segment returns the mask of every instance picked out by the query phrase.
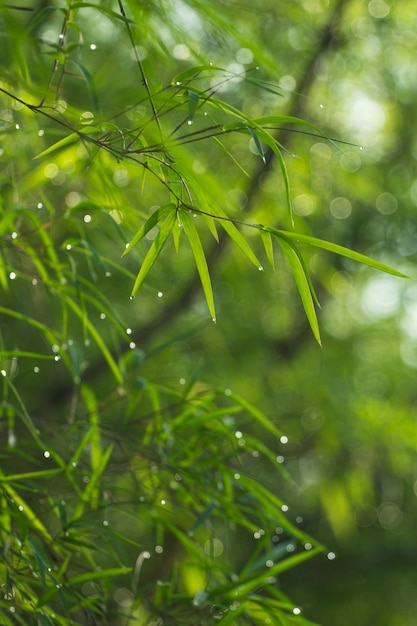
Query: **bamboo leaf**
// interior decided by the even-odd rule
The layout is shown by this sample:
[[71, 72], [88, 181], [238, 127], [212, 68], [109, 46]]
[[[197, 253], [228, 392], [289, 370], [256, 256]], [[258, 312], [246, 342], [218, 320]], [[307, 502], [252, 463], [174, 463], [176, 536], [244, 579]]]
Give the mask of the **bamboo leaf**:
[[169, 235], [173, 229], [176, 222], [176, 212], [171, 210], [170, 210], [167, 216], [161, 226], [159, 232], [148, 251], [143, 262], [132, 289], [131, 297], [134, 297], [140, 287], [151, 269], [165, 244]]
[[211, 207], [213, 215], [219, 218], [219, 222], [229, 236], [244, 254], [259, 270], [263, 269], [261, 264], [249, 245], [247, 241], [229, 218], [228, 218], [226, 213], [218, 206], [215, 205]]
[[267, 232], [263, 230], [262, 232], [261, 230], [261, 235], [265, 250], [268, 260], [270, 263], [273, 269], [275, 269], [275, 262], [273, 250], [273, 244], [272, 240], [271, 233]]
[[298, 250], [293, 242], [288, 239], [281, 233], [275, 235], [277, 240], [283, 251], [289, 263], [299, 292], [307, 318], [313, 333], [320, 346], [321, 340], [317, 317], [314, 304], [314, 292], [311, 287], [311, 282], [303, 260]]
[[266, 163], [265, 155], [263, 149], [263, 148], [258, 135], [255, 129], [250, 126], [247, 126], [249, 132], [255, 144], [256, 149], [258, 154], [261, 158], [264, 163], [265, 165]]
[[210, 276], [205, 255], [197, 230], [193, 221], [187, 211], [181, 209], [179, 213], [184, 229], [191, 247], [205, 295], [209, 311], [214, 322], [216, 319], [215, 308]]
[[269, 226], [264, 228], [274, 234], [283, 235], [288, 239], [295, 240], [312, 246], [321, 248], [350, 259], [366, 265], [377, 270], [402, 278], [410, 278], [409, 276], [385, 264], [363, 254], [354, 251], [346, 247], [307, 235], [296, 233], [289, 231], [277, 231]]
[[117, 568], [112, 568], [104, 569], [96, 571], [90, 571], [84, 574], [79, 575], [74, 577], [68, 581], [68, 585], [71, 586], [79, 585], [92, 580], [109, 579], [114, 578], [117, 576], [122, 576], [130, 573], [134, 569], [131, 567], [121, 567]]
[[168, 213], [175, 210], [175, 205], [171, 203], [163, 206], [156, 210], [147, 220], [133, 238], [126, 248], [122, 255], [122, 257], [131, 251], [133, 247], [137, 245], [146, 235], [150, 230], [156, 226], [159, 222], [165, 218]]
[[61, 139], [50, 146], [34, 157], [35, 159], [39, 159], [44, 157], [68, 145], [77, 141], [80, 137], [78, 133], [74, 132], [69, 135]]

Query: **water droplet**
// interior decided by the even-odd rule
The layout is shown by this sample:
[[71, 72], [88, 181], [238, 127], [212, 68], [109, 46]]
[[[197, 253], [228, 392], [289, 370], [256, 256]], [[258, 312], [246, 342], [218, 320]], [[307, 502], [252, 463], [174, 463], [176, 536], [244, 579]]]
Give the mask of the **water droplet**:
[[92, 216], [88, 214], [84, 215], [84, 219], [83, 217], [85, 223], [90, 223], [92, 220]]
[[236, 431], [235, 433], [235, 437], [238, 439], [242, 438], [242, 436], [243, 436], [241, 431]]
[[258, 271], [264, 271], [264, 268], [261, 266], [259, 266], [258, 269]]
[[136, 343], [132, 341], [132, 342], [129, 343], [129, 347], [130, 349], [134, 349], [136, 347]]
[[155, 552], [159, 554], [161, 554], [163, 551], [163, 547], [159, 545], [155, 546]]
[[162, 298], [163, 296], [163, 292], [159, 291], [157, 294], [158, 298]]
[[276, 458], [277, 463], [281, 464], [284, 463], [284, 459], [285, 460], [283, 456], [282, 455], [278, 455]]
[[75, 461], [72, 462], [72, 467], [77, 467], [77, 462]]
[[216, 317], [213, 317], [212, 319], [213, 323], [217, 324], [216, 323]]
[[188, 120], [187, 123], [188, 125], [192, 125], [193, 123], [193, 121], [192, 120]]
[[255, 451], [252, 451], [252, 457], [257, 458], [259, 457], [259, 452], [257, 450], [253, 450]]
[[261, 537], [261, 533], [260, 535], [259, 531], [254, 532], [254, 535], [253, 535], [255, 539], [259, 539]]
[[125, 249], [129, 248], [130, 244], [131, 243], [126, 243], [125, 245]]
[[46, 449], [43, 453], [44, 458], [48, 458], [47, 459], [51, 457], [49, 456], [51, 456], [49, 451], [47, 450]]
[[17, 232], [12, 232], [11, 235], [11, 239], [16, 239], [18, 237]]
[[88, 484], [90, 480], [89, 476], [85, 475], [84, 475], [82, 479], [84, 483]]
[[160, 503], [162, 504], [160, 505], [165, 505], [166, 504], [166, 500], [165, 499], [161, 499]]
[[23, 512], [24, 508], [22, 505], [19, 505], [18, 507], [19, 511]]
[[361, 151], [363, 151], [364, 147], [363, 149], [363, 146], [360, 146], [359, 149]]
[[289, 509], [288, 505], [283, 504], [281, 507], [281, 509], [283, 512], [287, 512]]
[[296, 519], [296, 523], [301, 524], [303, 521], [303, 517], [301, 516], [297, 516]]
[[110, 271], [106, 271], [105, 273], [105, 277], [107, 278], [112, 276], [112, 273]]
[[293, 614], [296, 615], [300, 615], [302, 611], [301, 610], [299, 607], [295, 607], [293, 610]]
[[90, 346], [90, 341], [89, 339], [85, 339], [84, 341], [84, 345], [87, 347]]
[[110, 524], [109, 523], [107, 520], [103, 520], [102, 524], [104, 524], [102, 525], [106, 527]]
[[296, 549], [294, 544], [291, 543], [286, 546], [286, 551], [290, 553], [295, 551], [295, 549]]
[[334, 560], [336, 558], [336, 554], [334, 552], [330, 552], [327, 554], [327, 558], [330, 560]]
[[132, 330], [131, 328], [127, 328], [125, 332], [129, 335], [132, 334]]
[[232, 394], [232, 393], [231, 389], [225, 389], [224, 394], [227, 396], [231, 396]]
[[234, 476], [233, 476], [235, 480], [239, 480], [240, 479], [240, 475], [239, 473], [235, 473]]
[[2, 376], [6, 377], [7, 373], [6, 374], [6, 370], [2, 369], [1, 371], [0, 369], [0, 372]]
[[42, 129], [40, 129], [37, 134], [39, 135], [37, 136], [41, 136], [40, 137], [44, 135], [44, 130]]
[[43, 208], [43, 203], [39, 202], [37, 205], [38, 210], [39, 209]]
[[94, 50], [93, 51], [97, 49], [97, 48], [96, 44], [92, 43], [94, 44], [90, 44], [90, 50]]
[[37, 278], [33, 278], [31, 282], [32, 286], [36, 286], [38, 283]]
[[71, 244], [67, 244], [66, 246], [66, 250], [69, 251], [72, 249], [72, 245]]
[[288, 437], [284, 435], [280, 437], [280, 442], [283, 444], [287, 444], [288, 442]]
[[59, 360], [60, 362], [61, 357], [58, 355], [57, 355], [54, 357], [54, 361], [58, 362]]
[[178, 86], [180, 86], [182, 84], [181, 81], [176, 81], [175, 85]]
[[16, 279], [16, 273], [12, 271], [11, 273], [10, 271], [9, 278], [12, 280]]
[[185, 385], [186, 383], [186, 379], [184, 378], [180, 378], [179, 383], [181, 385]]
[[312, 549], [312, 544], [308, 542], [305, 544], [304, 545], [305, 550], [307, 550], [307, 551]]
[[59, 346], [57, 344], [53, 344], [51, 348], [52, 350], [52, 352], [57, 353], [59, 352]]
[[142, 554], [143, 559], [150, 559], [151, 555], [148, 551], [144, 551]]
[[18, 124], [15, 125], [16, 130], [19, 130], [20, 129], [20, 125]]
[[135, 298], [134, 294], [133, 296], [132, 294], [129, 298], [130, 300], [134, 300]]
[[271, 568], [273, 565], [274, 564], [272, 560], [268, 559], [270, 560], [265, 561], [267, 562], [265, 563], [266, 567]]
[[322, 110], [324, 107], [324, 106], [321, 102], [319, 106]]

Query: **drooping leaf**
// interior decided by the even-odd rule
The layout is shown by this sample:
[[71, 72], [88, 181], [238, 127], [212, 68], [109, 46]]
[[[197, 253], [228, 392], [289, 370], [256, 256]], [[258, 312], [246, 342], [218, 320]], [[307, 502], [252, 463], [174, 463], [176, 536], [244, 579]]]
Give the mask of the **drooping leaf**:
[[170, 203], [161, 207], [154, 212], [152, 214], [143, 225], [129, 243], [123, 253], [122, 257], [129, 253], [147, 234], [151, 229], [155, 227], [158, 223], [164, 219], [169, 212], [175, 211], [175, 204]]
[[215, 308], [210, 276], [205, 255], [198, 232], [192, 219], [187, 210], [180, 210], [179, 215], [192, 250], [196, 265], [204, 291], [209, 311], [214, 322], [216, 318]]
[[280, 235], [274, 234], [288, 261], [301, 298], [306, 315], [313, 333], [318, 343], [321, 345], [321, 341], [319, 327], [314, 302], [314, 298], [310, 279], [302, 257], [295, 244], [281, 233]]
[[157, 235], [147, 253], [137, 276], [131, 292], [131, 297], [134, 297], [154, 264], [166, 242], [169, 235], [172, 231], [176, 222], [176, 211], [171, 209], [163, 222]]

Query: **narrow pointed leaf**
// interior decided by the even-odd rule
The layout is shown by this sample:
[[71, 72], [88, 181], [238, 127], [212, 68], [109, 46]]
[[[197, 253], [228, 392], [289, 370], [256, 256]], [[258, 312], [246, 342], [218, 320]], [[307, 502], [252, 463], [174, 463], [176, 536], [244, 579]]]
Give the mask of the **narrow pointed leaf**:
[[273, 269], [275, 269], [275, 264], [272, 238], [270, 233], [263, 230], [262, 232], [261, 230], [261, 235], [265, 250], [268, 260], [270, 263]]
[[306, 315], [313, 333], [318, 343], [321, 345], [320, 333], [318, 323], [310, 281], [302, 258], [294, 243], [284, 236], [281, 235], [276, 238], [284, 253], [290, 265], [303, 305]]
[[58, 141], [53, 144], [34, 157], [35, 159], [39, 159], [52, 153], [70, 144], [76, 142], [80, 138], [78, 133], [74, 132]]
[[228, 218], [226, 213], [218, 206], [212, 206], [211, 210], [213, 215], [219, 218], [219, 222], [229, 236], [244, 254], [258, 269], [262, 267], [260, 262], [254, 253], [246, 240], [230, 219]]
[[208, 308], [211, 316], [214, 321], [216, 319], [215, 308], [210, 276], [204, 251], [197, 230], [193, 221], [187, 211], [181, 210], [180, 213], [180, 217], [186, 234], [191, 247], [205, 295]]
[[255, 144], [258, 154], [261, 158], [264, 163], [266, 163], [266, 161], [264, 153], [261, 142], [257, 133], [255, 129], [250, 126], [247, 126], [248, 130]]
[[131, 295], [132, 297], [136, 294], [155, 262], [166, 242], [169, 235], [173, 229], [176, 222], [176, 212], [171, 210], [168, 214], [161, 226], [159, 232], [148, 251], [143, 262], [132, 289]]
[[134, 246], [138, 244], [147, 234], [150, 230], [156, 226], [169, 212], [175, 210], [175, 205], [171, 203], [163, 206], [156, 210], [147, 220], [139, 230], [128, 245], [122, 255], [122, 257], [124, 256], [132, 250]]
[[[307, 235], [302, 234], [289, 231], [276, 231], [276, 233], [282, 234], [288, 239], [295, 240], [310, 245], [321, 248], [350, 259], [366, 265], [373, 268], [398, 277], [405, 278], [410, 278], [407, 275], [383, 263], [369, 257], [361, 253], [356, 252], [346, 247], [323, 240]], [[276, 230], [266, 226], [266, 230], [272, 232]]]

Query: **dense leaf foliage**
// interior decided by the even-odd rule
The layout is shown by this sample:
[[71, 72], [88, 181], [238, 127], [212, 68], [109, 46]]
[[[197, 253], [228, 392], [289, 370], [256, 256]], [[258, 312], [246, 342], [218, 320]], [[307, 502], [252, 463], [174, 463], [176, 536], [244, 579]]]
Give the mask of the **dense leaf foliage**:
[[[4, 52], [0, 67], [1, 125], [1, 336], [2, 412], [0, 536], [3, 554], [1, 608], [4, 624], [307, 624], [284, 590], [281, 574], [299, 575], [312, 555], [323, 565], [335, 556], [302, 529], [303, 520], [289, 511], [289, 498], [302, 509], [312, 454], [343, 456], [340, 443], [347, 434], [321, 430], [323, 413], [344, 407], [374, 417], [385, 410], [379, 397], [359, 390], [354, 397], [337, 381], [337, 368], [320, 376], [322, 387], [302, 370], [316, 344], [304, 330], [306, 320], [318, 344], [322, 341], [318, 303], [324, 301], [325, 333], [345, 339], [327, 295], [333, 283], [343, 296], [357, 266], [367, 266], [397, 281], [410, 272], [364, 240], [328, 227], [327, 215], [306, 222], [320, 198], [326, 199], [324, 155], [340, 153], [345, 173], [359, 170], [360, 146], [332, 139], [321, 129], [334, 124], [304, 110], [290, 75], [276, 76], [276, 51], [265, 43], [271, 20], [287, 28], [294, 48], [311, 46], [311, 60], [300, 86], [305, 93], [312, 85], [314, 69], [343, 28], [344, 1], [325, 11], [312, 1], [320, 20], [303, 23], [309, 4], [288, 3], [280, 15], [265, 3], [263, 16], [251, 23], [252, 9], [239, 5], [233, 25], [227, 3], [173, 2], [67, 2], [1, 7], [1, 30]], [[357, 507], [357, 520], [371, 519], [376, 495], [360, 462], [343, 485], [329, 474], [319, 501], [336, 539], [347, 531], [351, 498]], [[352, 213], [345, 196], [330, 200], [332, 222], [341, 222]], [[306, 172], [306, 162], [294, 153], [311, 149], [311, 161], [319, 155], [320, 184]], [[380, 506], [379, 518], [387, 529], [399, 506], [387, 498]], [[308, 346], [291, 374], [275, 351], [292, 359], [300, 342]], [[389, 216], [394, 195], [380, 191], [380, 214]], [[392, 445], [393, 465], [402, 463], [400, 435], [396, 455]], [[283, 448], [290, 449], [290, 475], [284, 466]], [[367, 445], [360, 430], [372, 427], [357, 425], [353, 437]], [[368, 11], [383, 11], [385, 3], [373, 0]], [[273, 391], [280, 382], [278, 415]], [[301, 423], [286, 419], [293, 412], [302, 415]], [[267, 335], [267, 348], [260, 352], [261, 334]], [[314, 536], [326, 534], [311, 523]], [[403, 432], [415, 436], [411, 423]]]

